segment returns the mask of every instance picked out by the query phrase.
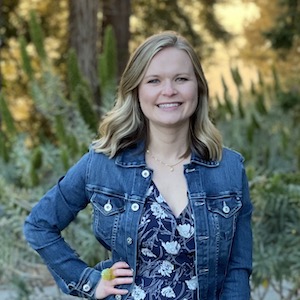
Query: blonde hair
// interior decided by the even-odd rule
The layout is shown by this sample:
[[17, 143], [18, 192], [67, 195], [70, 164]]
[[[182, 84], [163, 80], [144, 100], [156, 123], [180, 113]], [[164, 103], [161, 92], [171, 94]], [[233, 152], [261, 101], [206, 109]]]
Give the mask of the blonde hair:
[[106, 154], [110, 157], [114, 157], [118, 152], [125, 148], [132, 146], [143, 139], [147, 143], [147, 121], [140, 107], [138, 97], [138, 87], [153, 57], [164, 48], [171, 47], [186, 51], [190, 58], [193, 65], [198, 84], [198, 104], [194, 113], [191, 117], [189, 138], [190, 146], [190, 150], [195, 151], [205, 159], [220, 160], [222, 155], [222, 139], [220, 134], [209, 118], [209, 111], [208, 98], [209, 96], [207, 83], [198, 57], [194, 50], [187, 40], [175, 32], [167, 31], [154, 35], [145, 40], [132, 54], [122, 75], [120, 82], [115, 106], [104, 117], [99, 127], [100, 138], [92, 143], [96, 152], [101, 152]]

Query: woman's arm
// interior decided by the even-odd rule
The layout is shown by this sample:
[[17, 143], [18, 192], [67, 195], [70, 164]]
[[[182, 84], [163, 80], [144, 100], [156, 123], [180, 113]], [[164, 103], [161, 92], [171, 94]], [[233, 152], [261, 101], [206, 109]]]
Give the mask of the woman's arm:
[[238, 217], [234, 239], [228, 267], [227, 273], [221, 298], [221, 300], [250, 300], [250, 285], [249, 280], [252, 270], [252, 234], [251, 225], [252, 205], [250, 199], [248, 183], [244, 168], [243, 169], [243, 191], [242, 189], [243, 197], [243, 206]]
[[33, 249], [37, 251], [44, 261], [61, 290], [65, 293], [83, 297], [93, 297], [97, 285], [101, 277], [101, 272], [87, 266], [87, 264], [80, 259], [76, 253], [65, 241], [61, 235], [61, 231], [73, 221], [79, 211], [85, 208], [89, 201], [85, 191], [86, 177], [86, 170], [91, 154], [87, 154], [82, 157], [80, 161], [70, 169], [67, 173], [52, 189], [48, 191], [32, 210], [30, 214], [26, 219], [24, 226], [24, 234], [26, 239]]

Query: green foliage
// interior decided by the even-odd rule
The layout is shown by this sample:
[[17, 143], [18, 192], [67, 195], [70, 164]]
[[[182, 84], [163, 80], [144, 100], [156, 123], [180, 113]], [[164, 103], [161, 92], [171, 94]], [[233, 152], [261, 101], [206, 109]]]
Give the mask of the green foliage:
[[[252, 185], [251, 190], [255, 211], [253, 219], [254, 247], [254, 273], [252, 279], [253, 286], [256, 288], [263, 284], [269, 287], [273, 287], [280, 296], [280, 299], [297, 299], [293, 297], [299, 288], [300, 252], [299, 246], [300, 242], [300, 226], [299, 222], [300, 216], [300, 172], [291, 174], [275, 174], [269, 177], [259, 177]], [[283, 282], [289, 282], [290, 286], [283, 288]]]
[[6, 134], [12, 135], [12, 136], [16, 134], [16, 129], [14, 121], [11, 113], [8, 107], [3, 94], [4, 93], [0, 92], [0, 113], [1, 127], [4, 127], [3, 130], [8, 133]]
[[242, 87], [243, 83], [243, 81], [239, 71], [238, 67], [233, 68], [232, 66], [230, 69], [233, 80], [238, 89], [240, 89]]
[[84, 86], [85, 85], [78, 85], [75, 90], [74, 97], [78, 107], [80, 113], [84, 121], [88, 126], [90, 129], [96, 131], [98, 123], [98, 121], [95, 113], [88, 99], [91, 99], [87, 90]]
[[116, 90], [117, 82], [116, 80], [117, 76], [117, 55], [116, 48], [117, 50], [115, 35], [112, 27], [108, 26], [105, 31], [103, 50], [102, 54], [99, 57], [99, 64], [98, 66], [100, 83], [101, 85], [102, 101], [102, 105], [103, 113], [111, 109], [114, 103], [115, 94]]
[[1, 14], [0, 23], [0, 29], [1, 27], [0, 34], [0, 40], [5, 43], [7, 41], [3, 41], [2, 38], [5, 35], [7, 37], [14, 35], [16, 35], [16, 29], [10, 20], [10, 13], [15, 10], [18, 4], [19, 0], [3, 0], [1, 1], [0, 10], [0, 16]]
[[0, 156], [3, 161], [7, 162], [9, 159], [9, 150], [7, 145], [8, 141], [7, 137], [3, 131], [1, 129], [0, 134]]
[[[218, 126], [222, 131], [226, 145], [240, 150], [248, 161], [249, 159], [259, 173], [270, 172], [275, 170], [284, 171], [297, 169], [297, 163], [298, 157], [296, 151], [300, 138], [299, 133], [295, 124], [299, 117], [299, 102], [294, 102], [293, 109], [287, 110], [288, 105], [284, 103], [291, 103], [285, 95], [291, 95], [291, 91], [284, 91], [280, 86], [279, 79], [274, 75], [274, 82], [268, 86], [261, 81], [258, 87], [252, 88], [252, 92], [245, 91], [239, 92], [237, 100], [233, 99], [229, 94], [225, 80], [223, 78], [224, 93], [222, 101], [218, 99], [219, 105], [216, 110], [216, 118]], [[292, 100], [297, 97], [296, 89], [293, 93]], [[224, 112], [221, 115], [219, 109]], [[283, 110], [284, 106], [287, 109]]]
[[31, 159], [30, 172], [32, 185], [34, 186], [38, 185], [39, 181], [38, 173], [40, 168], [41, 168], [43, 161], [43, 154], [40, 148], [41, 147], [36, 147], [33, 151]]
[[34, 79], [33, 78], [33, 70], [32, 68], [30, 59], [26, 50], [26, 42], [24, 38], [25, 37], [21, 37], [19, 41], [20, 45], [20, 51], [22, 60], [23, 68], [24, 71], [27, 75], [30, 80]]
[[300, 13], [299, 0], [277, 0], [278, 4], [281, 9], [281, 13], [277, 16], [276, 25], [268, 31], [264, 33], [267, 39], [271, 40], [271, 44], [274, 49], [291, 49], [296, 42], [300, 35], [300, 24], [299, 26]]
[[44, 46], [44, 35], [41, 27], [38, 20], [36, 13], [33, 11], [31, 11], [30, 16], [29, 28], [30, 34], [31, 39], [34, 44], [34, 45], [39, 56], [42, 61], [46, 61], [47, 57]]
[[[231, 35], [222, 25], [215, 13], [215, 5], [223, 1], [217, 0], [202, 0], [198, 1], [172, 0], [161, 1], [157, 0], [140, 0], [136, 1], [131, 1], [133, 15], [138, 17], [138, 26], [133, 30], [132, 34], [135, 40], [140, 40], [147, 36], [166, 30], [174, 30], [180, 33], [192, 42], [201, 56], [209, 56], [212, 52], [212, 46], [211, 39], [226, 43], [231, 39]], [[198, 28], [194, 25], [197, 24]]]
[[68, 54], [67, 67], [68, 80], [70, 95], [72, 102], [76, 103], [82, 118], [88, 126], [90, 130], [95, 131], [97, 130], [98, 123], [98, 119], [95, 110], [92, 106], [92, 100], [93, 98], [90, 86], [88, 84], [84, 79], [80, 71], [77, 58], [75, 51], [71, 49]]
[[[267, 86], [259, 72], [259, 80], [256, 86], [253, 82], [250, 91], [243, 90], [236, 72], [231, 72], [238, 91], [238, 99], [230, 98], [226, 82], [223, 78], [224, 95], [222, 99], [218, 98], [215, 114], [218, 128], [222, 131], [225, 144], [241, 152], [246, 157], [246, 167], [251, 190], [251, 195], [254, 206], [253, 221], [254, 251], [254, 269], [252, 277], [252, 283], [255, 295], [260, 299], [265, 299], [265, 293], [270, 287], [279, 295], [278, 299], [287, 300], [297, 299], [297, 291], [300, 287], [299, 279], [300, 275], [300, 229], [299, 225], [300, 213], [300, 139], [299, 123], [300, 117], [299, 89], [284, 90], [275, 69], [273, 69], [273, 82]], [[264, 292], [259, 296], [257, 292], [264, 286]]]
[[[27, 42], [24, 36], [20, 40], [24, 74], [28, 75], [28, 87], [33, 103], [33, 108], [38, 117], [47, 128], [41, 127], [35, 132], [21, 133], [16, 125], [6, 104], [4, 95], [0, 95], [1, 130], [0, 135], [0, 169], [5, 171], [1, 172], [0, 183], [0, 280], [13, 284], [17, 289], [18, 296], [23, 299], [27, 299], [32, 291], [35, 284], [43, 279], [33, 275], [39, 272], [42, 265], [40, 259], [26, 244], [23, 237], [22, 229], [25, 218], [31, 210], [33, 205], [38, 201], [47, 190], [51, 188], [60, 177], [88, 150], [88, 146], [96, 134], [97, 120], [95, 109], [91, 104], [91, 97], [90, 88], [83, 78], [79, 71], [76, 56], [70, 52], [68, 68], [69, 86], [65, 86], [60, 77], [56, 74], [44, 50], [42, 33], [34, 13], [32, 13], [30, 21], [31, 35], [29, 40], [33, 40], [40, 59], [39, 63], [40, 67], [39, 74], [34, 73], [27, 51]], [[86, 208], [63, 234], [67, 241], [74, 246], [83, 259], [91, 265], [107, 257], [108, 253], [99, 244], [93, 236], [90, 229], [91, 217], [91, 211]], [[107, 72], [112, 77], [111, 66]], [[114, 45], [110, 45], [111, 50]]]
[[0, 92], [0, 160], [1, 158], [5, 161], [9, 161], [9, 152], [11, 148], [12, 144], [12, 141], [15, 136], [17, 131], [16, 128], [12, 115], [7, 105], [6, 101], [2, 92]]
[[111, 26], [107, 26], [105, 31], [104, 38], [103, 52], [101, 54], [99, 58], [99, 76], [101, 84], [102, 89], [104, 89], [112, 84], [116, 85], [117, 63], [116, 65], [117, 56], [116, 49], [117, 49], [116, 45], [116, 41], [113, 28]]
[[[53, 68], [49, 63], [42, 63], [48, 59], [43, 53], [44, 45], [43, 47], [41, 29], [35, 28], [35, 30], [31, 30], [31, 34], [38, 35], [30, 38], [35, 41], [36, 50], [40, 52], [41, 68], [41, 75], [37, 76], [31, 75], [28, 86], [37, 112], [40, 117], [49, 128], [44, 134], [41, 130], [39, 135], [33, 143], [34, 147], [40, 143], [47, 145], [54, 142], [59, 144], [59, 148], [56, 152], [61, 159], [62, 165], [67, 169], [71, 163], [84, 153], [93, 136], [96, 131], [97, 125], [97, 119], [96, 114], [89, 101], [91, 98], [90, 90], [87, 84], [83, 79], [75, 62], [76, 57], [70, 55], [68, 74], [73, 74], [69, 81], [71, 101], [65, 98], [65, 88], [58, 75], [54, 73]], [[28, 56], [26, 53], [26, 45], [24, 39], [21, 39], [23, 54], [23, 66], [26, 71], [28, 68]], [[28, 179], [32, 179], [30, 185], [40, 183], [35, 173], [36, 167], [31, 169]], [[33, 12], [30, 21], [30, 28], [40, 27]], [[35, 152], [33, 148], [32, 153], [33, 157]]]
[[80, 70], [76, 53], [74, 49], [70, 49], [68, 53], [67, 60], [67, 73], [68, 87], [71, 95], [72, 97], [72, 94], [75, 90], [78, 85], [82, 84], [83, 80]]

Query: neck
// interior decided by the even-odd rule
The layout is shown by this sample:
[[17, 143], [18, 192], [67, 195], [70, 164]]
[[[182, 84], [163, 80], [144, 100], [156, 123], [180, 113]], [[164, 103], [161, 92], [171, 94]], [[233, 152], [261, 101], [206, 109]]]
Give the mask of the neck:
[[148, 148], [150, 152], [154, 155], [159, 157], [163, 160], [170, 161], [175, 161], [183, 157], [187, 156], [189, 148], [188, 138], [188, 134], [187, 130], [182, 130], [183, 128], [173, 130], [168, 128], [169, 129], [161, 130], [163, 129], [158, 130], [155, 128], [150, 129], [150, 134], [148, 144]]

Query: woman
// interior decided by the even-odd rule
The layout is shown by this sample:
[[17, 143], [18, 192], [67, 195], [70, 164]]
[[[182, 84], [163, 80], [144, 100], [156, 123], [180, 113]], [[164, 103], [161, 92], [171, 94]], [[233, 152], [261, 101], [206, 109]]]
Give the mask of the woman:
[[[184, 38], [173, 32], [164, 32], [149, 38], [133, 53], [121, 78], [116, 105], [105, 117], [100, 126], [100, 138], [92, 144], [90, 150], [41, 200], [33, 209], [26, 221], [24, 232], [29, 243], [41, 255], [61, 289], [68, 294], [94, 299], [199, 299], [246, 300], [250, 299], [249, 277], [251, 273], [252, 258], [251, 213], [252, 209], [245, 172], [241, 155], [222, 146], [220, 134], [208, 118], [208, 87], [199, 61], [193, 49]], [[80, 259], [61, 237], [60, 233], [88, 203], [92, 204], [94, 212], [93, 227], [95, 236], [112, 254], [111, 259], [101, 262], [92, 268]]]

